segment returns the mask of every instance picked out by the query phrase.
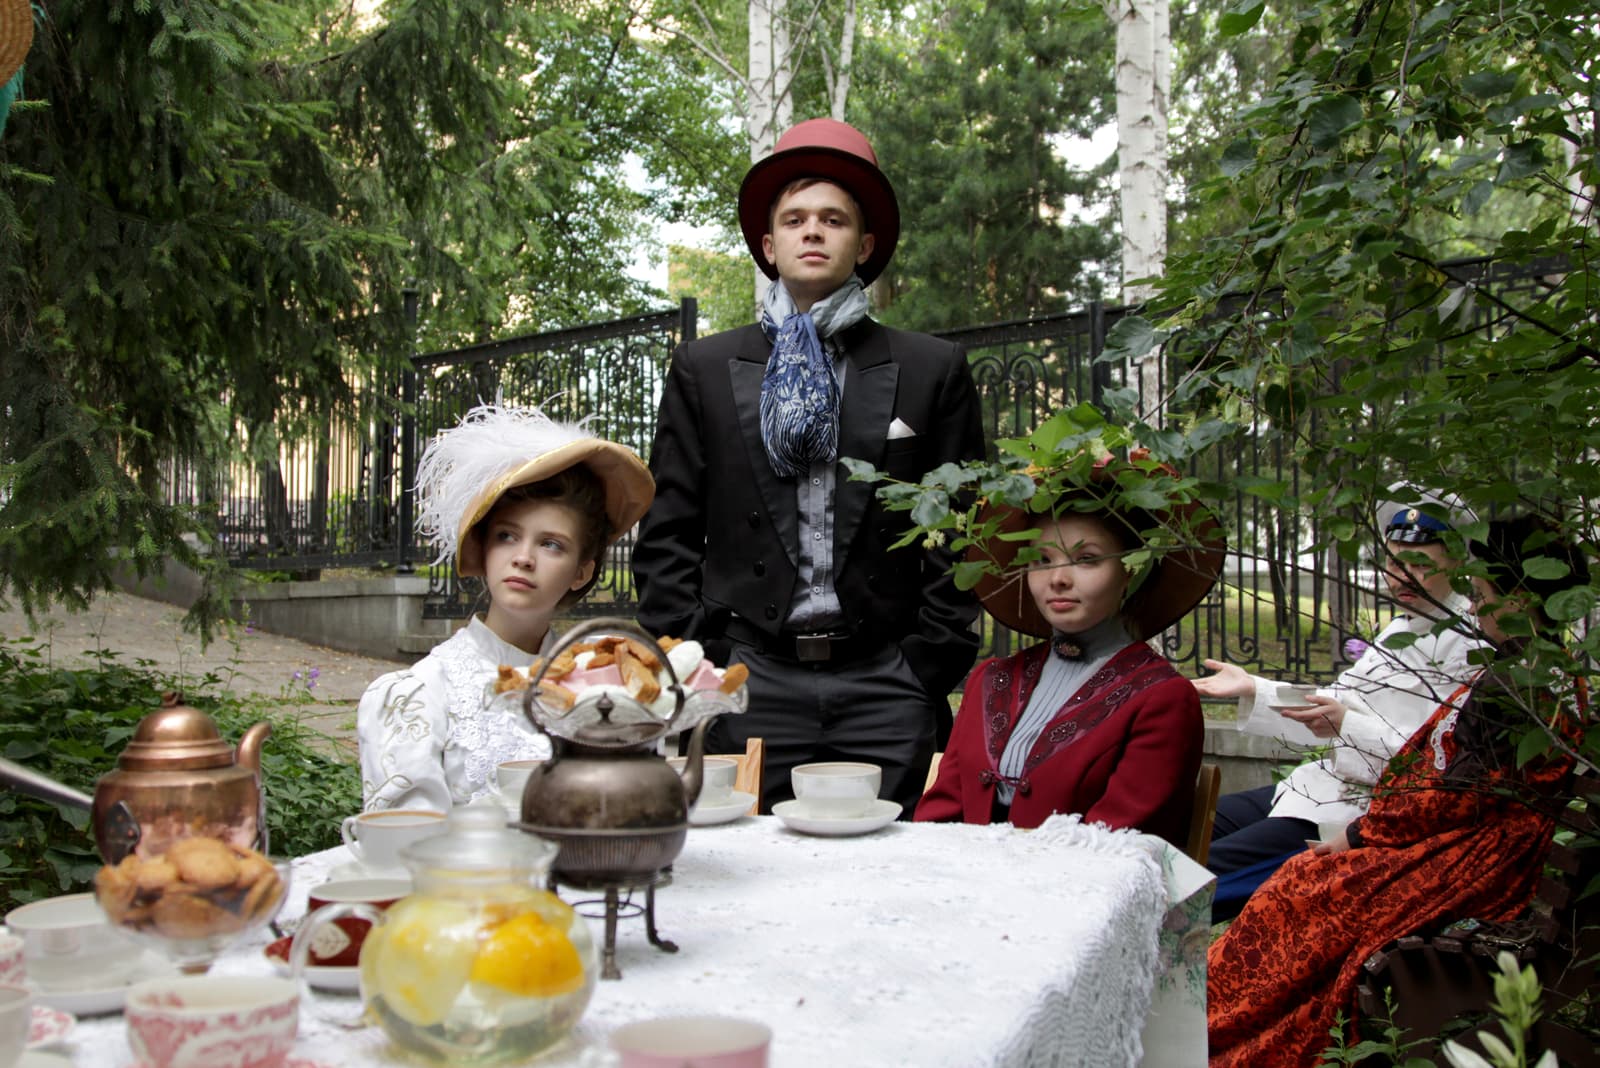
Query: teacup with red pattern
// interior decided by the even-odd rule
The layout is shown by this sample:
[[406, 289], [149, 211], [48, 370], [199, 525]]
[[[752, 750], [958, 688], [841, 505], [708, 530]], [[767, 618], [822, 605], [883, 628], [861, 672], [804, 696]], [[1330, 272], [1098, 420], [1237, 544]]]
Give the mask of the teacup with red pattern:
[[[328, 881], [312, 889], [309, 894], [308, 915], [328, 905], [362, 903], [383, 911], [412, 892], [412, 884], [409, 879], [389, 878], [355, 878]], [[317, 967], [356, 967], [359, 963], [360, 951], [372, 923], [357, 917], [342, 917], [318, 927], [312, 939], [308, 964]], [[265, 952], [286, 962], [290, 959], [291, 937], [285, 937], [271, 944]]]
[[24, 941], [15, 935], [5, 932], [0, 934], [0, 985], [24, 985], [27, 975]]
[[298, 1031], [300, 984], [288, 978], [194, 975], [146, 980], [129, 988], [124, 1009], [130, 1046], [141, 1068], [281, 1068], [291, 1053]]

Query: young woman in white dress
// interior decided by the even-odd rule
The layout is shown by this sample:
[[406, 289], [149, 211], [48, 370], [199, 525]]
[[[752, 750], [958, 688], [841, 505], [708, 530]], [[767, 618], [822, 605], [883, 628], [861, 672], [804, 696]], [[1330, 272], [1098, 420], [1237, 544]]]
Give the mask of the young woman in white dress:
[[537, 410], [484, 405], [429, 443], [418, 469], [419, 528], [438, 548], [437, 564], [454, 558], [457, 573], [483, 579], [488, 607], [411, 668], [383, 675], [367, 688], [357, 712], [364, 809], [425, 809], [444, 812], [490, 793], [500, 761], [548, 757], [548, 741], [484, 698], [501, 664], [525, 668], [557, 642], [550, 623], [557, 610], [581, 600], [597, 581], [605, 549], [639, 520], [653, 499], [654, 481], [640, 458], [628, 448], [591, 435], [582, 425], [556, 422]]

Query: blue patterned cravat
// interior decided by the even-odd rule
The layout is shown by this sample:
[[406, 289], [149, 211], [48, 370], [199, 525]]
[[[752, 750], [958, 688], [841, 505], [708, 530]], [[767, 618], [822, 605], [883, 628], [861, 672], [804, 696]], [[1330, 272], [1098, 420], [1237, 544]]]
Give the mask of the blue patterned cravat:
[[759, 408], [762, 439], [774, 472], [783, 478], [794, 477], [816, 461], [833, 462], [838, 456], [840, 390], [822, 341], [866, 317], [868, 303], [859, 279], [854, 277], [804, 314], [798, 311], [780, 279], [772, 283], [764, 301], [761, 324], [773, 346], [762, 383]]

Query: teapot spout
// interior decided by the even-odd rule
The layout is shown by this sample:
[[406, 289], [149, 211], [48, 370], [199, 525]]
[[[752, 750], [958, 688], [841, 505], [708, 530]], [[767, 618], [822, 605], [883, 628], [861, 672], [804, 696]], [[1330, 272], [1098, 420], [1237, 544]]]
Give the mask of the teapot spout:
[[263, 721], [252, 726], [246, 731], [236, 750], [236, 764], [250, 769], [259, 776], [260, 772], [260, 761], [263, 743], [270, 736], [272, 729], [270, 722]]
[[712, 720], [708, 719], [696, 725], [691, 732], [682, 778], [686, 807], [692, 809], [696, 802], [702, 787], [703, 777], [704, 742], [705, 734]]

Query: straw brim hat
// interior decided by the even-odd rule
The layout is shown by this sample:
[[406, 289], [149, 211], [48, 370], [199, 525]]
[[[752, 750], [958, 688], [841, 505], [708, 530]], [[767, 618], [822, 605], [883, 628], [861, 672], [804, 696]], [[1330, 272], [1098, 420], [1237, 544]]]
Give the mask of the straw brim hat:
[[604, 484], [607, 516], [611, 529], [607, 544], [614, 543], [643, 517], [653, 500], [654, 482], [648, 468], [632, 450], [615, 443], [596, 438], [584, 438], [561, 446], [524, 463], [484, 487], [464, 512], [457, 533], [457, 571], [465, 578], [484, 574], [482, 543], [472, 530], [492, 509], [501, 496], [512, 489], [552, 477], [574, 466], [586, 465]]
[[0, 86], [7, 84], [23, 64], [31, 47], [34, 31], [33, 13], [30, 0], [0, 0]]
[[[1139, 532], [1160, 526], [1178, 529], [1199, 540], [1196, 546], [1162, 551], [1150, 573], [1124, 606], [1122, 616], [1138, 640], [1154, 637], [1194, 609], [1210, 591], [1220, 575], [1226, 552], [1226, 540], [1220, 527], [1200, 505], [1191, 503], [1165, 511], [1125, 509], [1116, 514], [1132, 531]], [[967, 558], [973, 561], [996, 560], [1003, 573], [983, 575], [974, 589], [986, 611], [999, 622], [1018, 632], [1041, 638], [1050, 636], [1052, 629], [1034, 602], [1026, 583], [1027, 567], [1014, 567], [1015, 556], [1026, 542], [993, 539], [986, 554], [971, 548]], [[988, 506], [980, 514], [980, 523], [1000, 514], [999, 534], [1016, 534], [1042, 525], [1049, 517], [1017, 509]], [[1105, 515], [1105, 509], [1078, 513], [1063, 510], [1062, 516], [1074, 514]], [[1105, 482], [1097, 468], [1094, 482]]]
[[744, 178], [738, 197], [739, 223], [756, 264], [769, 278], [777, 278], [777, 268], [765, 258], [762, 240], [770, 230], [770, 218], [775, 199], [790, 182], [803, 178], [817, 178], [831, 182], [851, 193], [863, 211], [863, 232], [874, 235], [874, 250], [854, 271], [868, 285], [887, 267], [899, 239], [900, 217], [895, 191], [878, 166], [876, 156], [865, 136], [849, 125], [826, 117], [798, 123], [779, 139], [772, 154], [754, 164]]

